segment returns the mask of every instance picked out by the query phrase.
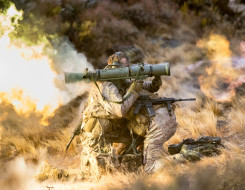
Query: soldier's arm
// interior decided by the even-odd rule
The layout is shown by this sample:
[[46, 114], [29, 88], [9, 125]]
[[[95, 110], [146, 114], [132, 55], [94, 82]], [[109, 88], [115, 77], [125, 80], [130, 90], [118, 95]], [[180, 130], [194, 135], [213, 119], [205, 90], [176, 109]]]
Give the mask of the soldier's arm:
[[[104, 97], [104, 99], [101, 103], [105, 110], [116, 116], [120, 118], [125, 116], [138, 97], [138, 93], [133, 90], [131, 90], [131, 92], [127, 99], [124, 101], [122, 100], [126, 97], [122, 97], [122, 96], [116, 86], [109, 82], [101, 86], [101, 91]], [[122, 103], [117, 103], [120, 102]]]
[[159, 76], [155, 76], [153, 80], [151, 81], [144, 81], [143, 88], [144, 89], [148, 91], [153, 93], [158, 91], [160, 87], [162, 84], [161, 77]]

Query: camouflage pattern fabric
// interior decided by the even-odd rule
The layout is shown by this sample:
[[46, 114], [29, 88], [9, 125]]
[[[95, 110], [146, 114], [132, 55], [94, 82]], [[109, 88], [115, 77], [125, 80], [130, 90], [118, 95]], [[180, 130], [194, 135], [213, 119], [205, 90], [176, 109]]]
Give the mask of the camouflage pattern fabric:
[[[91, 159], [91, 155], [95, 154], [94, 158], [100, 156], [94, 150], [102, 147], [98, 142], [101, 136], [110, 138], [114, 134], [108, 132], [116, 128], [122, 130], [128, 127], [130, 130], [137, 126], [141, 128], [138, 130], [142, 132], [141, 136], [145, 137], [144, 144], [143, 157], [146, 172], [150, 173], [154, 171], [154, 165], [155, 161], [161, 158], [161, 154], [164, 142], [168, 140], [175, 133], [177, 124], [174, 112], [173, 111], [171, 117], [166, 108], [162, 106], [154, 107], [156, 114], [153, 118], [148, 118], [146, 112], [142, 110], [137, 116], [132, 115], [134, 109], [133, 105], [139, 95], [134, 91], [128, 99], [121, 104], [114, 103], [105, 100], [122, 101], [123, 95], [115, 84], [111, 82], [98, 82], [99, 90], [94, 84], [91, 90], [88, 105], [83, 114], [83, 119], [82, 128], [89, 134], [86, 143], [90, 144], [83, 150], [87, 149], [82, 157], [93, 163], [95, 159]], [[144, 83], [143, 88], [146, 89], [139, 92], [150, 94], [154, 99], [157, 96], [151, 93], [153, 87], [151, 82], [149, 81]], [[87, 162], [83, 158], [84, 166], [88, 165]], [[114, 140], [120, 138], [115, 136]], [[99, 88], [103, 96], [100, 95]], [[119, 121], [123, 119], [123, 123]], [[98, 171], [98, 167], [94, 170]], [[158, 83], [159, 86], [162, 83]], [[129, 133], [127, 136], [130, 137]]]
[[198, 161], [205, 156], [209, 157], [218, 155], [221, 153], [220, 148], [224, 147], [221, 143], [221, 138], [217, 137], [203, 136], [196, 140], [189, 138], [182, 141], [181, 143], [177, 144], [169, 145], [169, 150], [170, 154], [173, 154], [175, 159], [177, 160], [184, 161], [189, 161], [194, 162]]
[[163, 144], [173, 136], [176, 131], [177, 124], [176, 119], [176, 117], [173, 111], [171, 115], [168, 114], [168, 111], [166, 107], [163, 107], [156, 110], [155, 109], [156, 116], [152, 117], [150, 121], [149, 127], [147, 128], [144, 143], [144, 169], [146, 173], [151, 173], [155, 171], [156, 170], [155, 166], [155, 162], [161, 158], [163, 154], [162, 155], [163, 148]]
[[[119, 102], [123, 100], [123, 95], [119, 93], [119, 91], [117, 87], [111, 82], [97, 82], [99, 89], [93, 84], [90, 93], [88, 105], [84, 112], [83, 117], [83, 122], [82, 126], [84, 126], [89, 118], [94, 117], [94, 118], [115, 119], [120, 119], [125, 116], [125, 115], [138, 97], [138, 93], [134, 91], [133, 91], [131, 95], [127, 100], [120, 104], [115, 103], [104, 100], [104, 98], [110, 100]], [[102, 95], [101, 97], [100, 90], [103, 96], [102, 98]]]

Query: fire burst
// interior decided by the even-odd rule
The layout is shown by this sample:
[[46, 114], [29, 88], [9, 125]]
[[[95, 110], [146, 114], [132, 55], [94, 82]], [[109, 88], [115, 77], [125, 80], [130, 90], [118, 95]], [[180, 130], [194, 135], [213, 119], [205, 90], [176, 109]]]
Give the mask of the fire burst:
[[56, 75], [52, 70], [50, 66], [52, 61], [42, 53], [45, 44], [42, 45], [29, 47], [17, 39], [11, 39], [9, 34], [14, 30], [14, 26], [22, 16], [22, 12], [18, 12], [13, 4], [6, 13], [5, 15], [0, 15], [1, 27], [3, 32], [0, 41], [0, 55], [1, 59], [0, 64], [0, 102], [8, 102], [12, 104], [18, 113], [27, 113], [34, 111], [42, 112], [45, 117], [51, 114], [53, 110], [59, 106], [60, 102], [58, 93], [58, 89], [54, 86], [53, 81]]
[[223, 102], [230, 101], [235, 95], [235, 89], [230, 89], [229, 87], [230, 83], [236, 79], [240, 75], [232, 66], [232, 53], [229, 47], [229, 41], [225, 37], [221, 35], [214, 34], [209, 37], [209, 40], [200, 40], [197, 44], [198, 47], [207, 49], [208, 50], [207, 54], [211, 62], [211, 66], [206, 69], [206, 75], [200, 76], [199, 78], [200, 86], [202, 91], [206, 96], [216, 100], [218, 102]]

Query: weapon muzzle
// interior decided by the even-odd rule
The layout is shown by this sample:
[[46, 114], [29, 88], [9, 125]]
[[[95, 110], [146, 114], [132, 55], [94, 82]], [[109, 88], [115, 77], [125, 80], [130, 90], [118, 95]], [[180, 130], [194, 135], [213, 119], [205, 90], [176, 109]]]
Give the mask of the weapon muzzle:
[[83, 73], [69, 73], [65, 72], [65, 83], [70, 83], [77, 82], [81, 81], [85, 79], [85, 74]]

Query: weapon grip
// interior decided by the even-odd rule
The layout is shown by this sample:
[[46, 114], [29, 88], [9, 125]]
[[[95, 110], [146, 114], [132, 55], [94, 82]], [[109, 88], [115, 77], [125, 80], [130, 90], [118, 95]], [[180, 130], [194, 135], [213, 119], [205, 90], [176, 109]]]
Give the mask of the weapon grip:
[[150, 117], [151, 117], [155, 116], [155, 112], [153, 108], [153, 103], [151, 99], [149, 99], [144, 102], [144, 103], [149, 116]]
[[150, 107], [147, 107], [147, 111], [150, 118], [151, 117], [155, 116], [155, 112], [152, 106], [148, 106]]
[[167, 101], [167, 107], [169, 115], [171, 116], [171, 112], [172, 108], [171, 103], [170, 101]]
[[138, 114], [142, 106], [139, 102], [136, 106], [135, 111], [134, 109], [134, 114]]

